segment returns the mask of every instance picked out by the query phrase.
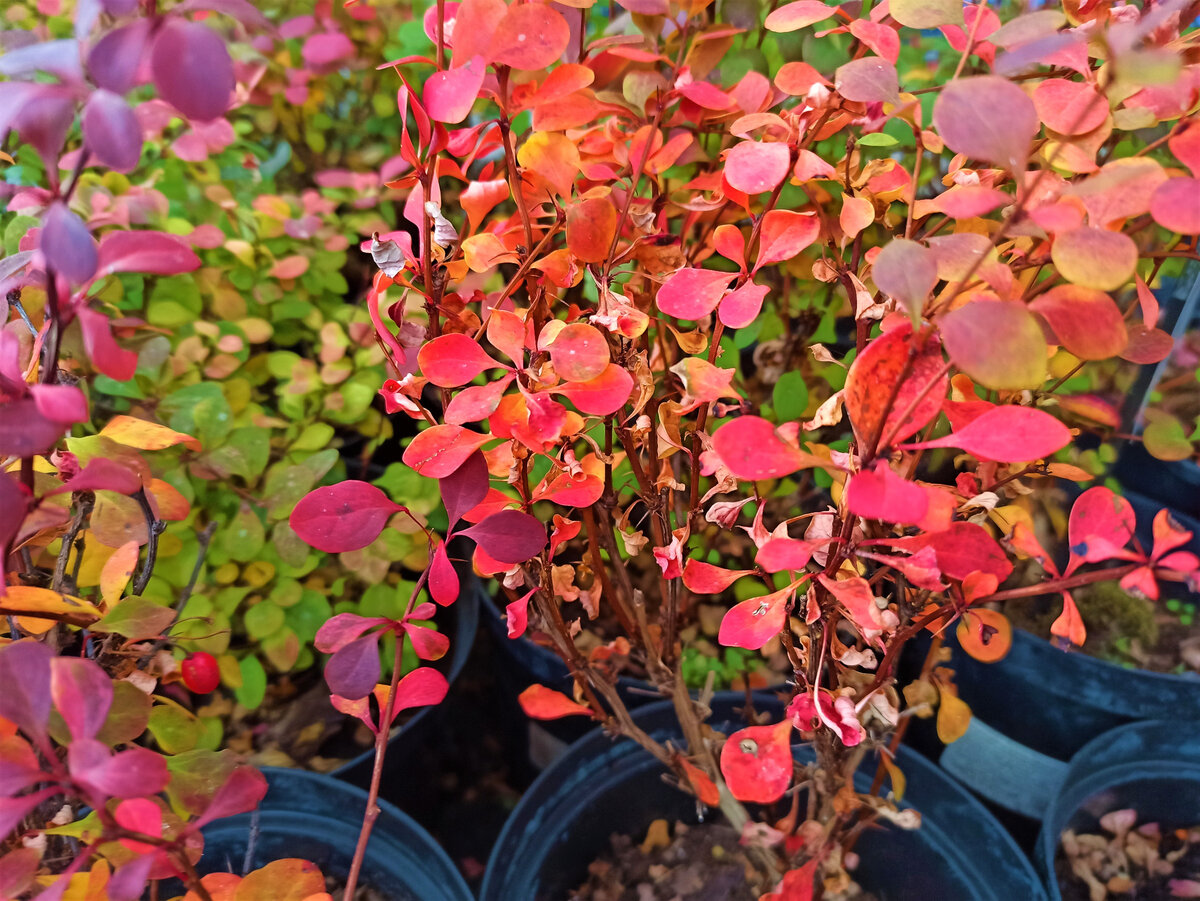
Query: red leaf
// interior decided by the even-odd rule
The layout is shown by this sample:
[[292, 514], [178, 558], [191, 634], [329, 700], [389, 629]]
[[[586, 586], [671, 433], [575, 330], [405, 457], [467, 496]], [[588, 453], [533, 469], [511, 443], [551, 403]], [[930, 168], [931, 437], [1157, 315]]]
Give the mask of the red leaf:
[[547, 543], [546, 527], [533, 516], [518, 510], [502, 510], [492, 514], [477, 524], [459, 533], [477, 542], [491, 558], [502, 563], [513, 564], [523, 563], [539, 553]]
[[490, 435], [476, 433], [455, 425], [442, 424], [433, 426], [421, 432], [414, 437], [402, 456], [403, 462], [420, 474], [434, 478], [442, 478], [454, 472], [479, 448], [490, 439]]
[[[940, 344], [935, 335], [914, 338], [910, 324], [905, 322], [872, 341], [864, 352], [855, 359], [848, 372], [844, 390], [845, 404], [856, 434], [863, 443], [873, 440], [901, 441], [915, 433], [938, 415], [950, 381], [944, 371]], [[908, 375], [901, 384], [890, 410], [883, 409], [895, 385], [905, 370], [910, 347], [915, 344], [917, 348]], [[918, 397], [922, 398], [906, 417], [905, 412]], [[886, 425], [880, 426], [886, 411]]]
[[921, 487], [897, 475], [885, 461], [881, 461], [871, 470], [864, 470], [852, 476], [846, 487], [846, 506], [850, 512], [865, 518], [900, 524], [912, 524], [920, 522], [925, 515], [928, 507], [928, 497]]
[[418, 658], [428, 661], [433, 661], [442, 658], [449, 648], [450, 642], [447, 636], [433, 629], [408, 623], [403, 627]]
[[796, 539], [788, 537], [776, 537], [769, 539], [760, 547], [756, 556], [756, 563], [769, 573], [774, 573], [786, 570], [801, 570], [806, 566], [813, 554], [823, 543]]
[[1008, 166], [1021, 163], [1028, 154], [1031, 143], [1041, 125], [1034, 103], [1020, 87], [1004, 78], [991, 74], [951, 80], [939, 94], [934, 106], [933, 119], [935, 127], [951, 150], [982, 161]]
[[794, 0], [794, 2], [787, 3], [770, 12], [765, 21], [765, 28], [770, 31], [780, 33], [791, 32], [830, 18], [836, 13], [836, 9], [816, 0]]
[[379, 536], [391, 515], [403, 508], [390, 500], [379, 488], [363, 481], [349, 480], [332, 486], [324, 486], [311, 491], [298, 503], [289, 516], [289, 524], [301, 539], [316, 549], [331, 553], [340, 553], [365, 548]]
[[942, 438], [905, 445], [906, 450], [926, 448], [951, 447], [961, 448], [979, 459], [1001, 462], [1022, 462], [1045, 458], [1066, 446], [1071, 440], [1070, 430], [1051, 415], [1033, 408], [1011, 405], [995, 407], [979, 416], [965, 427]]
[[815, 459], [786, 442], [771, 423], [759, 416], [740, 416], [721, 426], [713, 435], [713, 448], [723, 463], [737, 478], [751, 480], [774, 478], [790, 474], [805, 466], [814, 465]]
[[886, 294], [896, 299], [915, 319], [919, 317], [928, 296], [938, 282], [937, 258], [934, 251], [916, 242], [902, 238], [896, 238], [882, 248], [873, 265], [872, 277], [877, 287]]
[[1171, 231], [1187, 235], [1200, 235], [1200, 202], [1196, 202], [1200, 194], [1200, 178], [1171, 178], [1159, 186], [1151, 197], [1150, 206], [1150, 213], [1158, 224]]
[[136, 747], [113, 754], [110, 748], [93, 739], [74, 739], [68, 747], [68, 762], [72, 777], [108, 797], [133, 798], [153, 795], [164, 789], [169, 779], [165, 757], [146, 748]]
[[532, 718], [542, 720], [555, 719], [575, 715], [592, 716], [590, 708], [575, 702], [563, 694], [540, 684], [535, 683], [520, 693], [518, 700], [525, 714]]
[[836, 90], [848, 100], [865, 103], [884, 102], [897, 103], [899, 99], [899, 85], [896, 67], [888, 60], [877, 57], [863, 57], [844, 64], [837, 69], [834, 82]]
[[718, 643], [728, 647], [740, 647], [753, 650], [761, 649], [785, 627], [788, 605], [793, 595], [794, 586], [788, 587], [765, 596], [748, 599], [730, 608], [723, 617], [718, 634]]
[[137, 365], [137, 354], [130, 350], [122, 348], [113, 339], [110, 322], [104, 314], [81, 306], [77, 312], [83, 336], [84, 347], [94, 366], [103, 374], [117, 381], [127, 381], [133, 378]]
[[798, 868], [790, 870], [786, 873], [774, 892], [764, 895], [759, 901], [812, 901], [814, 894], [814, 880], [819, 859], [813, 858]]
[[1174, 340], [1170, 334], [1159, 328], [1151, 328], [1141, 325], [1128, 327], [1129, 340], [1125, 348], [1119, 355], [1123, 359], [1141, 365], [1157, 363], [1169, 357], [1174, 348]]
[[752, 574], [754, 570], [730, 570], [693, 559], [688, 559], [683, 567], [682, 577], [684, 585], [693, 593], [704, 594], [717, 594], [724, 591], [742, 576]]
[[486, 76], [487, 62], [483, 57], [477, 55], [461, 66], [433, 73], [425, 82], [423, 98], [425, 108], [433, 120], [449, 124], [458, 124], [468, 116]]
[[531, 2], [510, 7], [495, 29], [491, 40], [490, 59], [492, 63], [510, 66], [515, 69], [536, 70], [550, 66], [564, 53], [570, 40], [570, 27], [560, 13], [544, 4]]
[[601, 374], [590, 380], [579, 382], [569, 382], [555, 390], [568, 398], [581, 413], [606, 416], [616, 412], [626, 403], [634, 386], [633, 378], [623, 367], [615, 363], [610, 363]]
[[163, 98], [190, 119], [207, 121], [222, 116], [228, 107], [235, 87], [235, 80], [232, 62], [223, 40], [216, 32], [204, 25], [172, 17], [165, 20], [159, 29], [151, 53], [151, 67], [154, 83]]
[[1041, 295], [1030, 304], [1030, 309], [1044, 317], [1060, 344], [1081, 360], [1103, 360], [1119, 355], [1128, 345], [1128, 335], [1122, 313], [1110, 296], [1101, 291], [1074, 285], [1059, 285]]
[[354, 55], [354, 45], [346, 35], [339, 32], [316, 33], [307, 38], [303, 45], [301, 52], [306, 65], [312, 68], [322, 69]]
[[458, 598], [460, 593], [460, 583], [458, 575], [448, 557], [445, 544], [438, 545], [434, 552], [430, 565], [428, 580], [430, 594], [437, 603], [444, 606], [452, 605]]
[[721, 322], [726, 326], [732, 328], [742, 328], [748, 326], [757, 318], [769, 288], [751, 281], [746, 281], [733, 291], [726, 295], [720, 303], [718, 314]]
[[100, 240], [98, 276], [122, 272], [133, 272], [162, 275], [173, 275], [196, 270], [200, 265], [200, 259], [182, 239], [166, 233], [154, 231], [113, 231], [104, 235]]
[[956, 522], [944, 531], [884, 542], [915, 553], [926, 547], [932, 548], [936, 555], [937, 564], [943, 574], [950, 578], [961, 581], [975, 572], [991, 573], [1000, 583], [1012, 573], [1013, 567], [1004, 551], [984, 528], [974, 523]]
[[875, 594], [867, 580], [857, 576], [841, 580], [834, 580], [822, 574], [817, 577], [821, 583], [842, 605], [849, 613], [851, 619], [860, 631], [878, 631], [885, 627], [875, 600]]
[[793, 759], [789, 740], [792, 727], [788, 720], [772, 725], [747, 727], [731, 734], [721, 748], [720, 769], [730, 791], [738, 800], [756, 803], [770, 803], [781, 798], [791, 783], [793, 772]]
[[106, 720], [113, 699], [113, 684], [109, 677], [95, 662], [85, 659], [66, 657], [57, 657], [51, 663], [51, 691], [55, 707], [63, 718], [73, 739], [93, 739]]
[[[163, 818], [161, 806], [149, 799], [140, 798], [122, 801], [115, 809], [114, 816], [117, 823], [127, 830], [149, 836], [157, 837], [162, 835]], [[157, 846], [129, 839], [122, 839], [120, 843], [134, 852], [145, 853], [154, 851]]]
[[80, 472], [67, 481], [60, 487], [48, 492], [47, 496], [76, 491], [108, 490], [127, 495], [137, 492], [142, 486], [142, 482], [138, 475], [120, 464], [105, 457], [93, 457]]
[[1068, 526], [1068, 538], [1072, 556], [1078, 558], [1080, 562], [1098, 562], [1122, 555], [1123, 550], [1133, 537], [1136, 525], [1136, 518], [1130, 502], [1104, 486], [1096, 486], [1085, 491], [1077, 498], [1071, 510]]
[[528, 624], [528, 606], [529, 602], [538, 589], [534, 588], [517, 600], [510, 603], [506, 606], [506, 622], [507, 634], [510, 639], [520, 638], [525, 632]]
[[770, 210], [763, 215], [761, 227], [758, 254], [755, 266], [755, 271], [765, 266], [792, 258], [809, 246], [816, 240], [820, 230], [819, 222], [814, 214], [777, 210]]
[[30, 387], [37, 411], [45, 419], [64, 425], [86, 422], [88, 418], [88, 408], [86, 398], [81, 390], [76, 385], [51, 385], [39, 384]]
[[216, 819], [235, 815], [253, 810], [266, 794], [267, 786], [265, 777], [254, 767], [248, 765], [238, 766], [217, 790], [204, 812], [194, 823], [196, 830]]
[[1109, 114], [1109, 103], [1092, 85], [1060, 78], [1052, 78], [1041, 81], [1034, 90], [1032, 98], [1038, 115], [1048, 128], [1062, 135], [1081, 135], [1094, 130], [1104, 123]]
[[469, 386], [457, 392], [445, 409], [443, 418], [448, 425], [461, 425], [465, 423], [482, 421], [495, 413], [507, 388], [515, 378], [515, 374], [509, 373], [497, 381], [481, 386]]
[[[397, 685], [392, 721], [399, 712], [416, 707], [440, 704], [448, 692], [449, 684], [445, 676], [439, 671], [431, 667], [418, 667], [400, 679]], [[387, 687], [381, 685], [376, 697], [380, 700], [381, 711], [386, 703]]]
[[724, 173], [725, 179], [731, 187], [746, 194], [753, 195], [774, 190], [786, 178], [790, 164], [790, 151], [785, 143], [762, 143], [757, 141], [747, 140], [734, 146], [725, 157]]
[[465, 334], [455, 333], [437, 337], [423, 345], [418, 354], [418, 362], [422, 373], [435, 385], [446, 388], [458, 387], [467, 383], [484, 371], [501, 365], [486, 354], [479, 344]]
[[672, 274], [659, 288], [656, 298], [657, 305], [664, 314], [692, 320], [698, 320], [711, 313], [721, 301], [730, 282], [735, 276], [731, 273], [692, 268], [683, 268]]

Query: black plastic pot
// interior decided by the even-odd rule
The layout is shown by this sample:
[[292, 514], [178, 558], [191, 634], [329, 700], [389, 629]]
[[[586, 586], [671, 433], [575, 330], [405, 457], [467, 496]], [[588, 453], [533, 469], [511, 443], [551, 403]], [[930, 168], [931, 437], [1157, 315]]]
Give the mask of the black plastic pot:
[[1045, 877], [1050, 901], [1061, 899], [1054, 864], [1062, 831], [1070, 829], [1080, 832], [1098, 832], [1098, 819], [1107, 812], [1129, 808], [1137, 810], [1140, 822], [1157, 822], [1165, 833], [1175, 828], [1190, 828], [1200, 824], [1200, 721], [1182, 717], [1168, 721], [1148, 721], [1121, 726], [1087, 743], [1072, 760], [1061, 785], [1047, 807], [1038, 844], [1037, 863]]
[[[440, 708], [435, 706], [421, 709], [392, 733], [385, 758], [381, 794], [390, 801], [407, 806], [412, 797], [421, 787], [420, 781], [412, 778], [412, 765], [418, 749], [424, 744], [434, 739]], [[439, 617], [451, 620], [449, 630], [451, 645], [447, 664], [443, 670], [449, 682], [453, 683], [465, 665], [477, 633], [481, 603], [487, 604], [480, 581], [468, 571], [460, 570], [462, 591], [457, 601], [450, 607], [439, 610]], [[369, 788], [374, 762], [374, 749], [369, 749], [331, 772], [332, 776], [362, 788]]]
[[[1040, 820], [1067, 772], [1067, 762], [1089, 741], [1118, 726], [1137, 721], [1172, 718], [1200, 723], [1200, 674], [1177, 675], [1130, 669], [1078, 652], [1060, 650], [1041, 637], [1015, 629], [1012, 649], [1004, 659], [991, 665], [978, 662], [959, 649], [952, 632], [945, 633], [960, 696], [972, 709], [973, 717], [965, 736], [943, 749], [927, 735], [924, 746], [939, 756], [941, 766], [988, 801], [1031, 820]], [[1157, 505], [1129, 493], [1142, 534], [1149, 532]], [[1188, 547], [1200, 553], [1200, 523], [1176, 516], [1196, 534]], [[1145, 548], [1152, 544], [1149, 534], [1139, 535]], [[1169, 589], [1176, 596], [1186, 595], [1181, 586]]]
[[[607, 850], [612, 833], [640, 836], [656, 818], [697, 822], [696, 802], [661, 779], [665, 768], [631, 741], [614, 741], [597, 729], [549, 767], [524, 795], [495, 845], [480, 893], [480, 901], [558, 901], [586, 879], [587, 865]], [[884, 892], [889, 901], [924, 901], [953, 898], [957, 901], [1038, 901], [1044, 897], [1038, 876], [1010, 837], [978, 802], [926, 760], [902, 748], [897, 761], [909, 781], [905, 803], [923, 812], [923, 826], [912, 833], [893, 829], [867, 830], [856, 847], [862, 861], [856, 875], [865, 887]], [[633, 715], [638, 725], [660, 740], [680, 736], [672, 705], [667, 702], [644, 707]], [[729, 732], [741, 725], [733, 711], [744, 699], [738, 693], [722, 693], [714, 699], [713, 727]], [[860, 791], [868, 790], [874, 768], [870, 760], [855, 778]], [[811, 757], [811, 748], [796, 746], [797, 758]]]
[[[348, 874], [367, 801], [367, 793], [329, 776], [287, 768], [262, 768], [270, 788], [258, 811], [258, 832], [250, 865], [251, 871], [280, 858], [302, 858], [317, 864], [325, 875], [343, 878]], [[366, 851], [361, 884], [370, 886], [392, 901], [473, 901], [468, 887], [444, 851], [421, 826], [387, 802], [383, 801]], [[198, 870], [203, 874], [214, 872], [241, 872], [251, 834], [252, 814], [244, 814], [213, 822], [203, 830], [205, 846]]]

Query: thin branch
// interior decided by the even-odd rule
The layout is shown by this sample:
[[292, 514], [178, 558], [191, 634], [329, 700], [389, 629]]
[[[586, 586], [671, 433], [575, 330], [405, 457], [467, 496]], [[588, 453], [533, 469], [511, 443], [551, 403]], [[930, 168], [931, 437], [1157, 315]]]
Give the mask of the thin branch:
[[158, 519], [152, 509], [145, 491], [143, 487], [133, 496], [141, 508], [147, 525], [148, 536], [146, 560], [133, 585], [132, 594], [140, 596], [146, 588], [151, 577], [156, 561], [159, 541], [159, 537], [166, 527], [166, 523]]

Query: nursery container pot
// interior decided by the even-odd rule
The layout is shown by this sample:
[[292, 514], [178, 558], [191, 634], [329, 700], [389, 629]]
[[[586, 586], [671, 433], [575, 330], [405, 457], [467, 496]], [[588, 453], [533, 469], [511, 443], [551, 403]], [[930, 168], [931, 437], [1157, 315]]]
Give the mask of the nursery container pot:
[[1051, 901], [1062, 899], [1055, 873], [1055, 860], [1062, 832], [1068, 828], [1080, 833], [1097, 831], [1099, 818], [1110, 811], [1132, 808], [1137, 811], [1139, 822], [1158, 822], [1164, 833], [1176, 828], [1190, 828], [1200, 824], [1200, 721], [1180, 718], [1167, 721], [1150, 721], [1128, 724], [1105, 733], [1088, 743], [1072, 759], [1059, 789], [1048, 804], [1038, 842], [1037, 863], [1043, 874]]
[[[295, 769], [262, 767], [270, 788], [258, 809], [258, 831], [249, 871], [281, 858], [302, 858], [317, 864], [325, 875], [343, 879], [348, 874], [367, 802], [367, 792], [332, 777]], [[390, 901], [472, 901], [470, 890], [448, 856], [422, 827], [388, 802], [380, 800], [380, 810], [365, 855], [361, 884], [372, 887]], [[213, 872], [241, 872], [251, 836], [253, 815], [248, 813], [215, 821], [203, 829], [205, 848], [198, 868], [202, 875]]]
[[[513, 812], [492, 853], [480, 893], [480, 901], [558, 901], [587, 879], [587, 866], [607, 851], [612, 833], [641, 837], [654, 819], [698, 821], [694, 799], [662, 781], [663, 765], [630, 740], [614, 740], [597, 729], [574, 745], [536, 780]], [[960, 901], [1037, 901], [1044, 897], [1038, 876], [1012, 840], [982, 805], [927, 761], [901, 747], [897, 762], [909, 781], [904, 804], [922, 811], [923, 825], [911, 833], [891, 828], [865, 832], [855, 849], [862, 859], [855, 876], [867, 888], [886, 888], [888, 901], [925, 901], [950, 897]], [[647, 706], [634, 713], [634, 721], [658, 740], [681, 737], [673, 706], [670, 701]], [[729, 692], [714, 697], [712, 726], [727, 733], [743, 725], [733, 712], [745, 700], [741, 694]], [[856, 788], [868, 791], [873, 767], [867, 766], [856, 775]], [[798, 745], [794, 750], [799, 759], [811, 759], [812, 749]]]

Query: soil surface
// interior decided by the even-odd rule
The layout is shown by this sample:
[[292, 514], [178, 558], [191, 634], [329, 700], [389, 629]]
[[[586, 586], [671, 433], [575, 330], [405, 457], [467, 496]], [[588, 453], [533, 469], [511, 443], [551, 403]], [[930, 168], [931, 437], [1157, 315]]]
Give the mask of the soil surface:
[[[1083, 653], [1119, 665], [1153, 672], [1179, 674], [1200, 672], [1200, 611], [1194, 601], [1182, 599], [1181, 586], [1163, 584], [1163, 598], [1155, 602], [1129, 595], [1113, 584], [1102, 583], [1088, 590], [1078, 590], [1073, 594], [1087, 631], [1087, 639], [1082, 649]], [[1050, 626], [1061, 611], [1061, 600], [1043, 597], [1006, 603], [1004, 610], [1014, 625], [1051, 640]]]
[[665, 821], [653, 829], [640, 846], [627, 836], [613, 836], [611, 850], [590, 865], [588, 881], [569, 896], [569, 901], [754, 901], [761, 895], [747, 881], [747, 873], [753, 869], [739, 840], [740, 834], [728, 825], [715, 823], [692, 826], [676, 822], [670, 837], [665, 835]]
[[1175, 901], [1182, 897], [1199, 897], [1184, 891], [1200, 892], [1200, 828], [1173, 830], [1161, 834], [1156, 825], [1150, 824], [1121, 834], [1101, 833], [1075, 834], [1069, 831], [1064, 833], [1055, 865], [1057, 881], [1064, 901]]

